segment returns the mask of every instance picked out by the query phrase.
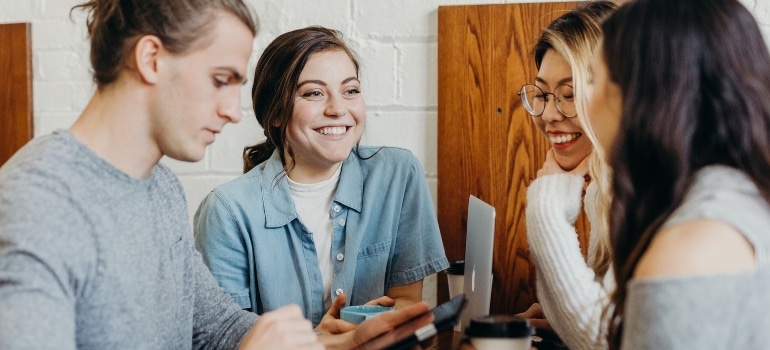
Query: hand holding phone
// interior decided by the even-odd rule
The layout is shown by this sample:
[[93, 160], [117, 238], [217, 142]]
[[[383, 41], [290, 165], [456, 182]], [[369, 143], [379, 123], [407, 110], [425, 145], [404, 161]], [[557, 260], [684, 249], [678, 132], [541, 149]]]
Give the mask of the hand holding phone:
[[[398, 324], [391, 330], [369, 341], [359, 345], [356, 349], [387, 349], [391, 350], [410, 349], [424, 341], [442, 332], [450, 330], [459, 321], [459, 317], [467, 301], [463, 293], [440, 305], [429, 312], [422, 313], [410, 319], [404, 319], [402, 323]], [[363, 326], [368, 322], [374, 321], [394, 312], [390, 312], [366, 321], [359, 326]]]

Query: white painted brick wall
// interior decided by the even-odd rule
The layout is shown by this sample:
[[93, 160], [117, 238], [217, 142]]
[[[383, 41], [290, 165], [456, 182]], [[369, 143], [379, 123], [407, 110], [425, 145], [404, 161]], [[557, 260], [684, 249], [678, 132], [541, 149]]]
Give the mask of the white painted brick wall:
[[[447, 5], [522, 2], [499, 0], [333, 0], [321, 1], [299, 0], [247, 0], [259, 14], [261, 27], [255, 42], [255, 51], [250, 63], [252, 71], [263, 48], [279, 34], [290, 30], [316, 24], [341, 30], [358, 53], [363, 65], [362, 77], [368, 108], [368, 122], [363, 144], [390, 145], [411, 149], [421, 161], [435, 202], [437, 167], [437, 9], [439, 5]], [[15, 22], [32, 22], [34, 80], [33, 84], [35, 136], [46, 134], [57, 128], [67, 128], [72, 124], [91, 96], [93, 85], [89, 74], [88, 49], [83, 13], [76, 10], [70, 19], [69, 9], [81, 0], [0, 0], [0, 23]], [[200, 201], [212, 187], [241, 174], [241, 151], [245, 145], [255, 143], [264, 137], [250, 110], [250, 90], [247, 83], [242, 92], [243, 120], [238, 125], [229, 125], [210, 148], [202, 161], [194, 164], [164, 159], [179, 176], [187, 193], [191, 217]], [[763, 27], [766, 38], [770, 37], [770, 0], [743, 0], [744, 4], [751, 9]], [[435, 278], [426, 281], [426, 298], [435, 304]]]

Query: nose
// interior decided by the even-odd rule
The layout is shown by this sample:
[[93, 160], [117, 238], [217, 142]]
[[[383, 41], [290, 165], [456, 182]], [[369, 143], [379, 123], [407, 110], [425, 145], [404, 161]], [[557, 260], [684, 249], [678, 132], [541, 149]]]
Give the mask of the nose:
[[556, 105], [556, 101], [554, 96], [549, 96], [547, 101], [542, 115], [541, 116], [544, 122], [554, 122], [561, 121], [565, 119], [564, 115], [559, 111]]
[[233, 89], [234, 91], [230, 93], [222, 100], [220, 104], [217, 112], [220, 117], [225, 119], [231, 123], [238, 123], [241, 119], [242, 115], [241, 111], [240, 98], [240, 89]]
[[325, 113], [328, 116], [335, 117], [339, 117], [344, 116], [347, 112], [347, 108], [344, 101], [341, 96], [335, 95], [337, 94], [333, 94], [328, 97]]

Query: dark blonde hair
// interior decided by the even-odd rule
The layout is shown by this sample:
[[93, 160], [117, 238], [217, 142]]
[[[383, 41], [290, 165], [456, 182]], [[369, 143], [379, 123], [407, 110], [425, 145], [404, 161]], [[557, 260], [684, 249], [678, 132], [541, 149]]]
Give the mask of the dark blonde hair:
[[593, 143], [593, 150], [590, 156], [590, 173], [599, 190], [599, 201], [596, 205], [598, 210], [599, 220], [590, 224], [597, 226], [593, 231], [600, 235], [596, 241], [596, 246], [591, 248], [588, 262], [595, 273], [597, 280], [601, 280], [609, 269], [612, 259], [608, 222], [608, 213], [611, 200], [610, 189], [611, 180], [609, 168], [603, 160], [603, 151], [587, 118], [587, 106], [591, 91], [589, 81], [589, 69], [594, 52], [601, 40], [601, 22], [619, 6], [613, 1], [600, 0], [582, 3], [554, 20], [543, 32], [534, 49], [535, 61], [538, 71], [547, 50], [552, 49], [569, 63], [572, 73], [576, 105], [583, 131]]
[[212, 28], [215, 24], [214, 18], [219, 10], [230, 13], [239, 19], [249, 28], [254, 36], [257, 31], [257, 18], [251, 9], [241, 0], [91, 0], [75, 6], [71, 10], [82, 9], [88, 13], [87, 27], [90, 39], [90, 59], [93, 71], [93, 78], [98, 87], [103, 87], [115, 81], [127, 63], [127, 58], [139, 38], [146, 35], [158, 36], [166, 49], [174, 53], [184, 53], [194, 45], [211, 38]]
[[253, 108], [257, 120], [263, 129], [266, 140], [255, 145], [246, 147], [243, 153], [244, 173], [271, 157], [274, 150], [278, 149], [285, 165], [284, 169], [288, 174], [293, 164], [285, 164], [284, 149], [293, 159], [293, 152], [286, 142], [286, 128], [291, 118], [294, 106], [294, 97], [300, 75], [311, 55], [316, 53], [337, 50], [343, 51], [349, 56], [355, 67], [357, 77], [361, 68], [356, 56], [343, 40], [343, 36], [339, 31], [317, 26], [312, 26], [284, 33], [270, 43], [261, 56], [256, 66], [252, 90]]

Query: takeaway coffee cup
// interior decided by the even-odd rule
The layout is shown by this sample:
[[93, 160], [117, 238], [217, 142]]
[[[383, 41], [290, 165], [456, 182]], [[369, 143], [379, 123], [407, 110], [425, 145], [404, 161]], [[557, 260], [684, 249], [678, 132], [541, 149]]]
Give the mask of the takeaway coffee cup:
[[449, 295], [450, 299], [458, 295], [463, 293], [464, 289], [464, 268], [465, 264], [464, 260], [458, 260], [451, 263], [449, 268], [446, 270], [449, 290]]
[[533, 333], [533, 329], [530, 325], [528, 320], [516, 316], [508, 315], [487, 315], [471, 319], [470, 324], [465, 331], [466, 334], [470, 339], [471, 344], [478, 350], [530, 350], [531, 346], [531, 337]]
[[[458, 260], [451, 263], [449, 268], [446, 270], [448, 283], [449, 295], [450, 299], [464, 292], [464, 268], [465, 264], [464, 260]], [[454, 330], [460, 332], [461, 330], [461, 324], [458, 322]]]

